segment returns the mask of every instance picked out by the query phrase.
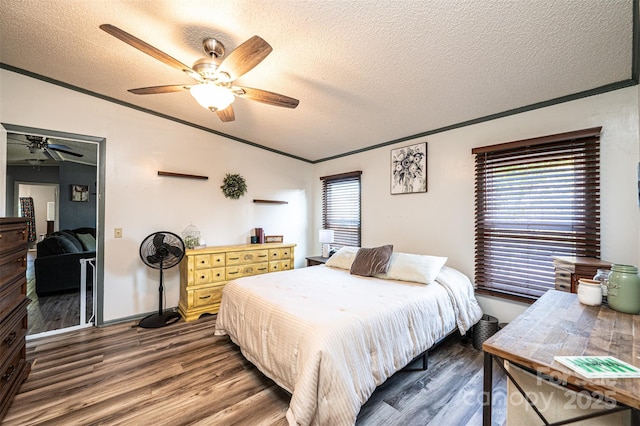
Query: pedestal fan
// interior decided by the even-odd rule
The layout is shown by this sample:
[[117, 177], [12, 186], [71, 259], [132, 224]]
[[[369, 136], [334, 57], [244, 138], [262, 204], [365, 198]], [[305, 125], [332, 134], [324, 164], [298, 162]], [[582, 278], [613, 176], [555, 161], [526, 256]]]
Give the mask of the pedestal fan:
[[180, 314], [176, 312], [163, 312], [163, 270], [171, 268], [175, 266], [181, 261], [184, 256], [185, 247], [184, 243], [180, 237], [174, 233], [162, 231], [151, 234], [142, 241], [140, 248], [140, 256], [143, 262], [149, 267], [160, 270], [159, 289], [159, 302], [158, 313], [147, 316], [140, 321], [139, 326], [145, 328], [158, 328], [175, 323], [180, 319]]

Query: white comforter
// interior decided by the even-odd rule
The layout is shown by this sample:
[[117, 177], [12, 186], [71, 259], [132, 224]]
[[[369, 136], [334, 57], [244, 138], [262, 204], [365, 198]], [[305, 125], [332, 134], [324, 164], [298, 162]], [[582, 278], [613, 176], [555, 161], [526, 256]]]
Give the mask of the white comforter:
[[428, 285], [350, 275], [348, 271], [321, 266], [247, 277], [229, 282], [225, 287], [215, 329], [215, 335], [228, 335], [241, 349], [244, 356], [280, 386], [293, 395], [286, 415], [290, 425], [353, 425], [361, 407], [380, 384], [456, 327], [464, 334], [483, 315], [475, 299], [469, 278], [453, 268], [443, 267], [436, 284]]

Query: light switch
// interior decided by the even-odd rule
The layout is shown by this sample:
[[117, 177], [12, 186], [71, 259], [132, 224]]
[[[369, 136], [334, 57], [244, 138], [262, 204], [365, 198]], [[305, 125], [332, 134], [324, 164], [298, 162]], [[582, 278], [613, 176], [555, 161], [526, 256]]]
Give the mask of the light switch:
[[117, 238], [122, 238], [122, 228], [115, 228], [114, 231], [114, 237]]

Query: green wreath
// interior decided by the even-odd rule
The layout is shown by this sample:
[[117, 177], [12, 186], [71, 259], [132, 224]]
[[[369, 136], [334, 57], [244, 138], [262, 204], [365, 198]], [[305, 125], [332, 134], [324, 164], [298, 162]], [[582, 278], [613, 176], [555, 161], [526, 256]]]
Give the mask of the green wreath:
[[228, 172], [223, 180], [223, 184], [221, 187], [223, 194], [228, 198], [234, 199], [238, 199], [245, 194], [247, 190], [247, 186], [244, 178], [238, 174], [229, 174]]

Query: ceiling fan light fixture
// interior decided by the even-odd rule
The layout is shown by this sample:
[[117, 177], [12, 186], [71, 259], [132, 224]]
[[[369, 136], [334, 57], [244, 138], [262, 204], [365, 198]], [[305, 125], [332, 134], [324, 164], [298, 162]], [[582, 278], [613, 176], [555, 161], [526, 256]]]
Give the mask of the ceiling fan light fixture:
[[195, 85], [190, 88], [190, 93], [201, 106], [212, 111], [223, 110], [227, 108], [235, 99], [234, 94], [228, 89], [212, 83], [208, 83], [206, 84], [201, 84]]

